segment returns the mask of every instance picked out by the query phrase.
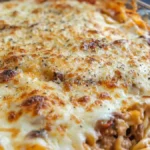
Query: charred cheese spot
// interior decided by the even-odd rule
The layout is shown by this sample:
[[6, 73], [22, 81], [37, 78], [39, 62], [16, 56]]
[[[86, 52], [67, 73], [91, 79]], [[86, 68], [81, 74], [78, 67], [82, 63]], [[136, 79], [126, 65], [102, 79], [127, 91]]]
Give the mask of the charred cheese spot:
[[20, 13], [18, 11], [14, 11], [13, 13], [12, 11], [12, 16], [15, 17]]
[[142, 98], [146, 99], [150, 99], [150, 96], [143, 96]]
[[37, 8], [33, 10], [32, 13], [36, 14], [41, 12], [42, 10], [39, 8]]
[[20, 111], [18, 112], [12, 111], [8, 113], [8, 121], [10, 122], [14, 122], [18, 120], [22, 114], [22, 112]]
[[8, 70], [10, 69], [6, 70], [5, 70], [0, 73], [0, 83], [8, 82], [9, 81], [17, 75], [17, 72], [13, 70]]
[[112, 89], [114, 89], [118, 87], [117, 84], [117, 82], [115, 81], [106, 81], [104, 84], [107, 88]]
[[90, 98], [91, 97], [85, 96], [82, 97], [77, 100], [77, 101], [82, 104], [84, 104], [85, 102], [85, 104], [89, 102]]
[[36, 95], [37, 96], [33, 96], [29, 98], [22, 103], [22, 106], [26, 107], [30, 106], [34, 104], [41, 103], [46, 100], [46, 98], [42, 96]]
[[89, 102], [90, 101], [90, 97], [88, 96], [84, 96], [79, 98], [73, 97], [71, 99], [71, 103], [75, 106], [86, 106]]
[[15, 56], [11, 56], [3, 61], [5, 62], [3, 63], [6, 63], [8, 65], [18, 64], [21, 59], [21, 57], [17, 56], [13, 55]]
[[89, 30], [86, 32], [93, 34], [98, 34], [98, 31], [96, 30]]
[[44, 69], [42, 73], [44, 77], [45, 82], [46, 81], [52, 81], [54, 78], [54, 74], [51, 70], [45, 69], [45, 71]]
[[111, 99], [110, 95], [106, 92], [102, 92], [99, 97], [101, 99]]
[[96, 0], [77, 0], [80, 2], [87, 2], [91, 4], [95, 4], [96, 2]]
[[64, 75], [62, 73], [58, 72], [54, 72], [54, 75], [53, 80], [65, 81], [64, 80]]
[[29, 110], [34, 112], [32, 113], [36, 115], [37, 115], [41, 109], [48, 107], [47, 106], [47, 101], [46, 103], [47, 98], [43, 96], [37, 95], [30, 97], [24, 101], [21, 105], [22, 107], [26, 109], [27, 113]]
[[112, 41], [114, 42], [112, 44], [120, 46], [122, 44], [128, 43], [127, 42], [127, 40], [123, 39], [119, 40]]
[[116, 70], [115, 73], [115, 78], [120, 79], [122, 78], [122, 75], [120, 71], [118, 70]]
[[69, 92], [70, 91], [72, 86], [71, 87], [71, 83], [67, 82], [64, 82], [64, 88], [66, 92]]
[[37, 3], [42, 3], [48, 0], [36, 0]]

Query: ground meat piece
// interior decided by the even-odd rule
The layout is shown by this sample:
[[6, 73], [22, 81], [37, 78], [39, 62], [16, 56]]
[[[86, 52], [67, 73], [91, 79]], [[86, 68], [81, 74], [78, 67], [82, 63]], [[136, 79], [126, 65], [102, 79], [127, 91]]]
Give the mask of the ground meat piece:
[[123, 145], [121, 145], [124, 149], [129, 150], [132, 145], [131, 140], [127, 138], [124, 138], [121, 143]]
[[138, 143], [143, 137], [144, 133], [144, 126], [145, 125], [141, 124], [139, 125], [135, 127], [135, 126], [131, 128], [131, 134], [134, 135], [135, 138]]
[[114, 144], [116, 140], [117, 139], [112, 136], [104, 136], [101, 140], [97, 141], [97, 145], [98, 144], [100, 148], [104, 148], [106, 150], [113, 150]]
[[113, 122], [112, 120], [107, 121], [99, 120], [98, 120], [96, 124], [95, 130], [96, 129], [98, 131], [103, 132], [112, 126]]

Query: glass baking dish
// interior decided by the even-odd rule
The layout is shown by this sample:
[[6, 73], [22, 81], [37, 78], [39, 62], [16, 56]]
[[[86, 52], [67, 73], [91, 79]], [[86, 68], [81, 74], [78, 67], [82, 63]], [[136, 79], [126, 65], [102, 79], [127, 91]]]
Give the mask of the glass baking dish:
[[[150, 26], [150, 5], [149, 4], [144, 2], [141, 0], [137, 0], [137, 10], [140, 15], [143, 19], [144, 21], [145, 19], [146, 23], [147, 21]], [[130, 9], [133, 9], [132, 4], [133, 1], [129, 0], [128, 0], [126, 4], [126, 7]]]
[[148, 21], [149, 26], [150, 24], [150, 5], [140, 0], [137, 1], [138, 5], [138, 12], [147, 23]]
[[[138, 8], [138, 12], [146, 22], [148, 22], [149, 25], [150, 23], [150, 4], [146, 3], [141, 0], [137, 0]], [[128, 4], [129, 8], [131, 6], [130, 3], [131, 5], [131, 0], [128, 0]], [[0, 0], [0, 2], [3, 2], [10, 1], [12, 0]]]

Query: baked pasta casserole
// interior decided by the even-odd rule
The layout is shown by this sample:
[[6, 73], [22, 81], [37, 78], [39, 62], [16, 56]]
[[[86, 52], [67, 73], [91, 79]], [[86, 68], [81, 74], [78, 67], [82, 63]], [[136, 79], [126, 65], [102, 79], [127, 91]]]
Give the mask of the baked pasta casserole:
[[137, 11], [136, 1], [131, 1], [132, 5], [128, 8], [125, 0], [13, 0], [0, 3], [0, 150], [150, 150], [150, 31], [150, 27], [141, 18]]

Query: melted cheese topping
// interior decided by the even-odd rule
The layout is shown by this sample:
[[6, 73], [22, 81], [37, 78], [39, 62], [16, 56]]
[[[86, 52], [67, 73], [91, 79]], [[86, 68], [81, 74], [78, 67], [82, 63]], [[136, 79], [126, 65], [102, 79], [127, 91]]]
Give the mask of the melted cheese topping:
[[[108, 120], [113, 117], [113, 112], [125, 111], [127, 108], [136, 103], [149, 103], [150, 89], [150, 49], [147, 42], [148, 36], [147, 31], [143, 31], [145, 38], [139, 36], [137, 32], [138, 28], [136, 25], [130, 27], [123, 23], [119, 23], [107, 16], [99, 12], [96, 7], [86, 3], [81, 3], [76, 0], [48, 1], [49, 2], [38, 3], [32, 0], [13, 0], [15, 1], [0, 3], [0, 149], [11, 150], [85, 150], [84, 144], [89, 137], [95, 143], [98, 136], [95, 130], [95, 125], [98, 120]], [[89, 149], [93, 149], [94, 145], [90, 145]], [[133, 22], [129, 18], [128, 22]], [[143, 96], [148, 96], [144, 100]]]

